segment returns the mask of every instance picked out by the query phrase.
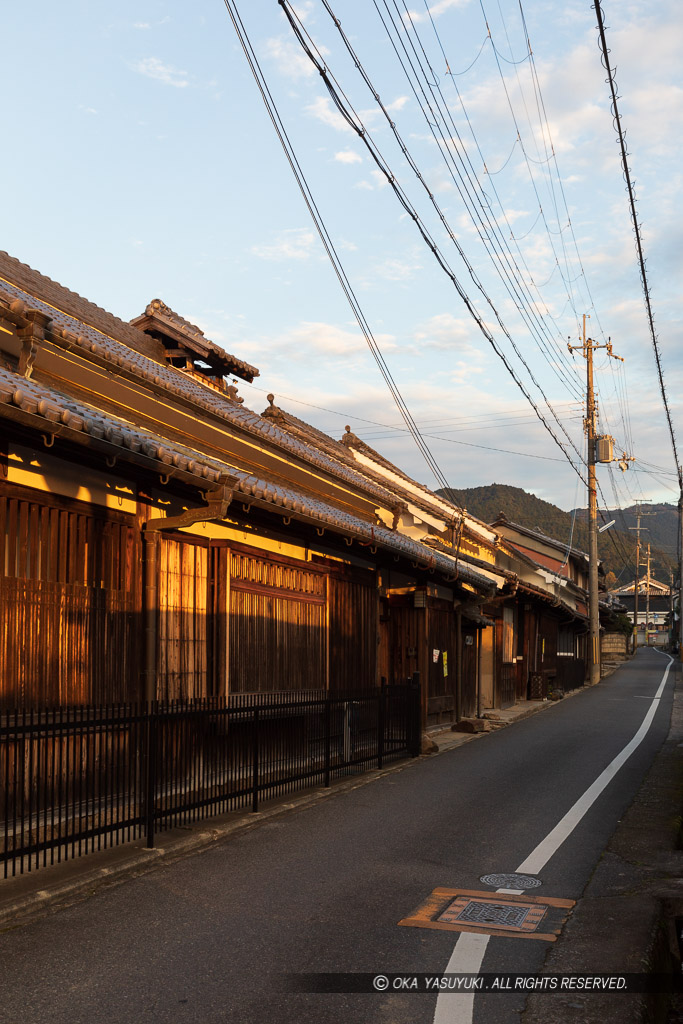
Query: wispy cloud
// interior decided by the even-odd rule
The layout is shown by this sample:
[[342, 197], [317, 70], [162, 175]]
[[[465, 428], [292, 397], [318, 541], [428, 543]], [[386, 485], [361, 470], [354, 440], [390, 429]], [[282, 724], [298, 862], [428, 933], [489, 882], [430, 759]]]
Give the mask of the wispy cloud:
[[362, 163], [362, 157], [354, 151], [350, 150], [344, 150], [336, 153], [334, 157], [335, 161], [347, 164]]
[[415, 11], [411, 11], [402, 17], [407, 21], [419, 22], [428, 21], [430, 14], [433, 19], [438, 17], [450, 9], [460, 6], [464, 6], [468, 4], [470, 0], [438, 0], [429, 7], [429, 13], [420, 13]]
[[189, 82], [187, 71], [177, 69], [164, 63], [158, 57], [146, 57], [132, 65], [133, 70], [140, 74], [164, 84], [180, 88], [188, 87]]
[[251, 251], [260, 258], [273, 261], [304, 260], [309, 258], [316, 243], [316, 237], [313, 231], [305, 229], [293, 229], [283, 232], [271, 243], [252, 246]]
[[414, 337], [419, 349], [429, 348], [449, 352], [472, 359], [479, 357], [479, 352], [471, 342], [472, 328], [471, 321], [456, 317], [449, 313], [436, 314], [420, 325], [415, 332]]
[[374, 274], [386, 280], [394, 282], [404, 282], [412, 279], [421, 268], [421, 264], [415, 262], [397, 258], [388, 258], [381, 263], [374, 266], [373, 270]]
[[[351, 331], [329, 323], [305, 321], [275, 340], [278, 350], [298, 359], [306, 358], [316, 354], [343, 357], [366, 351], [367, 344], [360, 331]], [[375, 334], [375, 338], [384, 352], [395, 347], [395, 338], [389, 334]]]
[[[291, 39], [281, 36], [269, 38], [265, 44], [265, 52], [267, 57], [274, 61], [279, 72], [283, 75], [290, 78], [310, 78], [318, 73], [315, 66], [304, 53], [299, 45]], [[324, 56], [329, 53], [326, 47], [319, 45], [318, 50]]]
[[306, 21], [310, 14], [313, 12], [314, 8], [313, 0], [302, 0], [302, 2], [292, 3], [291, 6], [299, 20], [303, 22]]
[[[305, 108], [308, 114], [330, 127], [343, 132], [350, 132], [354, 130], [333, 104], [329, 96], [319, 96]], [[358, 117], [365, 127], [371, 127], [382, 114], [380, 108], [373, 108], [358, 111]], [[399, 96], [394, 100], [385, 104], [385, 108], [389, 113], [394, 113], [403, 109], [408, 102], [408, 96]]]
[[334, 107], [330, 98], [319, 96], [310, 104], [305, 108], [307, 113], [324, 124], [338, 131], [347, 132], [352, 132], [353, 130], [346, 120]]

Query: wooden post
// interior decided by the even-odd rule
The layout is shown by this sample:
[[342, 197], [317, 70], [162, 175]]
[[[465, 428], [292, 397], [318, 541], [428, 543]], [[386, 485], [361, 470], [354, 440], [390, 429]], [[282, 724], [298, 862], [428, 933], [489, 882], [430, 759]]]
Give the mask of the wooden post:
[[476, 691], [477, 695], [476, 708], [476, 712], [477, 718], [481, 718], [482, 711], [481, 706], [481, 701], [482, 647], [482, 640], [483, 626], [479, 625], [476, 631], [476, 641], [477, 645], [476, 656], [476, 673], [477, 687]]
[[460, 721], [462, 717], [462, 630], [462, 610], [460, 604], [456, 610], [456, 659], [455, 672], [456, 676], [455, 701], [456, 722]]
[[159, 535], [155, 532], [143, 531], [144, 553], [145, 626], [145, 701], [152, 702], [157, 698], [156, 683], [158, 596], [158, 559]]
[[429, 662], [427, 646], [428, 642], [428, 608], [426, 607], [416, 609], [418, 615], [417, 624], [417, 645], [416, 649], [417, 657], [416, 661], [422, 689], [422, 727], [425, 728], [428, 722], [429, 678]]

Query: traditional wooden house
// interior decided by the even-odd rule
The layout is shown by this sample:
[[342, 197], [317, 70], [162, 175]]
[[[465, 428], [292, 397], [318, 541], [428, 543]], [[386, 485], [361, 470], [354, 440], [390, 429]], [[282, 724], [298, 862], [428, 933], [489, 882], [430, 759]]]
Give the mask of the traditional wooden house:
[[340, 443], [271, 405], [261, 416], [247, 409], [226, 375], [252, 381], [259, 370], [220, 348], [157, 298], [132, 322], [125, 322], [3, 253], [0, 263], [0, 696], [3, 707], [218, 695], [247, 692], [368, 687], [421, 672], [427, 715], [469, 713], [476, 669], [468, 640], [481, 626], [481, 603], [494, 597], [501, 578], [467, 563], [462, 555], [471, 547], [486, 565], [495, 561], [496, 534], [399, 472], [348, 433]]
[[501, 682], [500, 705], [504, 706], [518, 699], [540, 699], [551, 689], [565, 691], [584, 685], [586, 669], [588, 557], [584, 552], [510, 521], [501, 513], [491, 526], [501, 537], [498, 562], [499, 568], [514, 571], [517, 578], [515, 600], [501, 604], [502, 627], [497, 649], [497, 661]]
[[[673, 619], [673, 607], [674, 593], [671, 587], [646, 574], [638, 583], [637, 634], [638, 645], [649, 644], [666, 644], [669, 639], [669, 626]], [[611, 592], [612, 596], [624, 606], [624, 610], [635, 627], [636, 605], [635, 580], [628, 584]]]

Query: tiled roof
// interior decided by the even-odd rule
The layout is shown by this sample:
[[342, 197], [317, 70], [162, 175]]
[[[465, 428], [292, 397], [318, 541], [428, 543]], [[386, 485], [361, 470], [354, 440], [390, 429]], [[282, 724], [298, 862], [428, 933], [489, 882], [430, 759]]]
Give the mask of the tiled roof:
[[12, 407], [34, 416], [40, 417], [52, 424], [87, 435], [95, 441], [101, 440], [122, 449], [122, 456], [125, 460], [126, 452], [142, 455], [159, 462], [164, 467], [172, 467], [212, 482], [218, 482], [225, 468], [218, 462], [205, 458], [190, 449], [164, 439], [131, 423], [73, 399], [54, 390], [0, 367], [0, 416], [6, 415], [5, 410]]
[[[160, 472], [177, 470], [214, 484], [227, 477], [236, 481], [236, 491], [260, 505], [299, 516], [372, 547], [381, 547], [410, 559], [421, 567], [433, 569], [448, 576], [455, 576], [455, 559], [441, 554], [416, 541], [381, 526], [376, 526], [333, 505], [280, 483], [263, 480], [215, 459], [209, 459], [194, 451], [43, 385], [0, 367], [0, 419], [12, 408], [44, 420], [51, 434], [62, 428], [87, 435], [95, 442], [104, 442], [118, 449], [122, 462], [140, 455], [158, 462]], [[491, 581], [461, 564], [457, 574], [460, 579], [487, 593], [491, 588]]]
[[587, 616], [578, 611], [562, 598], [551, 594], [546, 591], [520, 579], [519, 584], [519, 589], [548, 603], [555, 607], [560, 608], [575, 618], [587, 621]]
[[573, 555], [588, 559], [588, 554], [577, 548], [573, 547], [569, 547], [564, 543], [552, 538], [538, 530], [531, 529], [522, 525], [507, 519], [506, 515], [502, 514], [490, 524], [492, 528], [503, 527], [508, 527], [530, 538], [535, 538], [556, 548], [564, 552], [568, 550]]
[[[83, 357], [106, 362], [146, 381], [260, 439], [271, 443], [371, 496], [380, 505], [393, 505], [395, 498], [389, 490], [375, 483], [352, 467], [332, 458], [318, 447], [308, 443], [211, 388], [200, 383], [172, 366], [156, 361], [123, 343], [26, 291], [17, 285], [0, 280], [0, 305], [21, 302], [28, 309], [38, 309], [52, 319], [50, 330], [58, 343], [77, 348]], [[128, 325], [122, 324], [126, 331], [140, 333]], [[123, 323], [111, 317], [112, 326]], [[67, 298], [72, 294], [63, 289]]]
[[[160, 344], [119, 318], [4, 252], [0, 250], [0, 288], [3, 282], [17, 286], [19, 290], [39, 299], [56, 310], [69, 311], [71, 315], [84, 325], [89, 325], [99, 332], [118, 339], [131, 349], [154, 358], [160, 358], [162, 350]], [[48, 316], [51, 310], [46, 309]]]
[[[382, 466], [388, 471], [402, 479], [407, 486], [405, 490], [408, 499], [411, 503], [428, 511], [444, 520], [445, 516], [443, 505], [453, 508], [452, 520], [465, 514], [465, 523], [472, 527], [472, 523], [485, 533], [489, 534], [494, 531], [488, 525], [457, 505], [441, 493], [433, 492], [424, 485], [414, 480], [361, 439], [351, 432], [348, 426], [341, 442], [347, 447], [356, 450], [374, 462]], [[418, 497], [411, 488], [416, 488], [421, 492], [422, 498]], [[378, 473], [378, 477], [386, 482], [386, 477]], [[364, 471], [368, 468], [364, 466]]]
[[[310, 443], [314, 444], [333, 458], [351, 467], [357, 473], [371, 480], [376, 484], [387, 489], [404, 505], [409, 503], [436, 518], [448, 521], [442, 502], [448, 505], [453, 504], [435, 495], [432, 500], [432, 492], [415, 482], [399, 469], [381, 456], [363, 442], [359, 442], [364, 452], [373, 453], [370, 457], [376, 462], [382, 465], [399, 478], [420, 489], [420, 495], [386, 478], [383, 474], [364, 464], [359, 463], [349, 452], [350, 447], [357, 447], [344, 441], [337, 441], [317, 428], [275, 405], [273, 395], [267, 395], [271, 406], [262, 413], [262, 417], [271, 419], [284, 429]], [[459, 510], [453, 505], [453, 520]], [[349, 434], [344, 437], [356, 437]]]
[[131, 320], [131, 324], [141, 331], [157, 333], [179, 340], [204, 361], [219, 367], [223, 376], [233, 373], [250, 382], [259, 374], [259, 369], [227, 352], [215, 343], [204, 337], [204, 332], [197, 326], [189, 322], [157, 298], [152, 300], [147, 306], [144, 314]]

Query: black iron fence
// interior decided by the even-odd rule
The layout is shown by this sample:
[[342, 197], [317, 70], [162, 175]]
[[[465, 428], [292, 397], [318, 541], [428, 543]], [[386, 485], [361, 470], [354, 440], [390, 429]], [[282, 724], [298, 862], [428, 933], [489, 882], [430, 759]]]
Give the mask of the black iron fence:
[[119, 705], [70, 707], [3, 713], [0, 722], [0, 857], [5, 877], [144, 837], [152, 848], [156, 832], [216, 814], [247, 808], [257, 811], [261, 802], [310, 786], [329, 785], [333, 778], [374, 767], [396, 758], [420, 754], [420, 685], [409, 684], [353, 693], [253, 694], [145, 706]]

